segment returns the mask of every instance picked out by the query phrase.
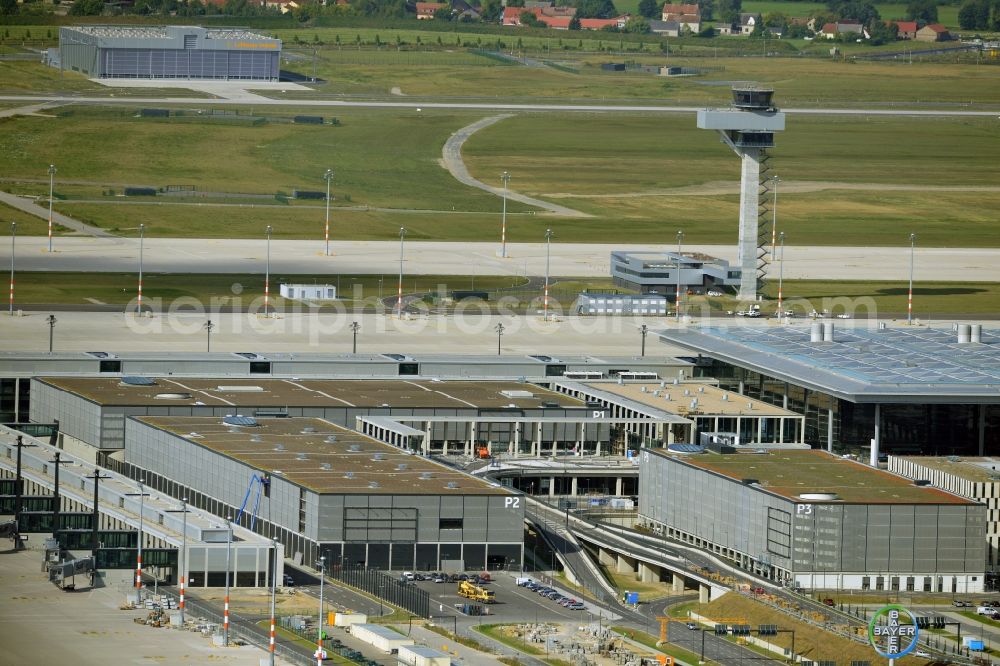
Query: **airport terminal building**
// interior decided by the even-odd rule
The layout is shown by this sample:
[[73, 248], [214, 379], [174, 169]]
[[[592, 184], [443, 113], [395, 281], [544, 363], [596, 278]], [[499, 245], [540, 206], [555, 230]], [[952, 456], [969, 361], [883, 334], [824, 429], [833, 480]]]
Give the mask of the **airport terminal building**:
[[252, 32], [235, 28], [217, 29], [189, 26], [73, 26], [60, 28], [58, 59], [60, 69], [78, 72], [92, 78], [243, 80], [278, 81], [282, 41]]
[[643, 450], [639, 481], [639, 521], [653, 532], [694, 544], [737, 563], [741, 567], [790, 586], [812, 589], [845, 589], [971, 593], [984, 591], [987, 506], [951, 493], [821, 451], [813, 450], [774, 450], [758, 453], [704, 454], [673, 453], [667, 450]]
[[842, 326], [831, 321], [818, 321], [796, 326], [707, 326], [665, 331], [660, 334], [662, 341], [691, 350], [695, 376], [715, 378], [721, 388], [804, 414], [804, 443], [831, 451], [858, 453], [873, 464], [886, 454], [959, 455], [993, 455], [1000, 451], [1000, 334], [977, 325], [959, 324], [955, 328]]

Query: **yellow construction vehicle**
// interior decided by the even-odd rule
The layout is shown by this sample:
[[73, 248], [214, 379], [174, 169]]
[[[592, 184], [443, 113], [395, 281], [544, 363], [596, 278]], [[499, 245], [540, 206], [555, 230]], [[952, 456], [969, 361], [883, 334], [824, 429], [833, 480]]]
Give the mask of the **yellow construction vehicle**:
[[459, 596], [483, 603], [491, 604], [495, 602], [495, 592], [474, 584], [468, 581], [458, 581], [458, 592]]

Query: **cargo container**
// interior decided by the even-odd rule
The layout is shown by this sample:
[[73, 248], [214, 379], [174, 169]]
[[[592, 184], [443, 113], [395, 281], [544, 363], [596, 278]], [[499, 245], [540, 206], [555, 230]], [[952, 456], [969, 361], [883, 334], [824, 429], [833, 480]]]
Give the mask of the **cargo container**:
[[412, 646], [414, 641], [387, 627], [374, 624], [353, 624], [349, 629], [352, 636], [364, 642], [385, 653], [395, 653], [403, 646]]
[[451, 666], [452, 662], [450, 656], [438, 650], [429, 647], [413, 645], [415, 646], [400, 646], [397, 656], [398, 663], [408, 666]]

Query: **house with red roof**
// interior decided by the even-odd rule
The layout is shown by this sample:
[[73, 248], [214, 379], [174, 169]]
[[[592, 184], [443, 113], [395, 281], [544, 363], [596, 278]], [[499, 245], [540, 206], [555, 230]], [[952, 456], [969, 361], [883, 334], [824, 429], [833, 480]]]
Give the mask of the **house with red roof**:
[[435, 18], [435, 14], [438, 10], [448, 8], [450, 5], [446, 3], [430, 2], [416, 2], [416, 16], [417, 20], [432, 20]]
[[663, 5], [662, 16], [662, 22], [675, 22], [679, 24], [682, 29], [686, 27], [696, 33], [701, 31], [701, 20], [700, 9], [697, 4], [677, 4], [667, 3]]
[[947, 41], [951, 39], [950, 32], [941, 24], [930, 24], [919, 29], [916, 33], [915, 39], [919, 41], [936, 42]]
[[897, 28], [897, 39], [902, 40], [911, 40], [916, 39], [916, 35], [918, 30], [918, 26], [916, 21], [895, 21]]

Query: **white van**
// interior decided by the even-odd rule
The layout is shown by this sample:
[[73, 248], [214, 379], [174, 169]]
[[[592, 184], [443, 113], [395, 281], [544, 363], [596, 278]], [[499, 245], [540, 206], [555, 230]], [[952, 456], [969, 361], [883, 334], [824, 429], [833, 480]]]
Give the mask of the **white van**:
[[991, 616], [991, 617], [996, 614], [997, 609], [990, 606], [979, 606], [976, 611], [978, 615]]

